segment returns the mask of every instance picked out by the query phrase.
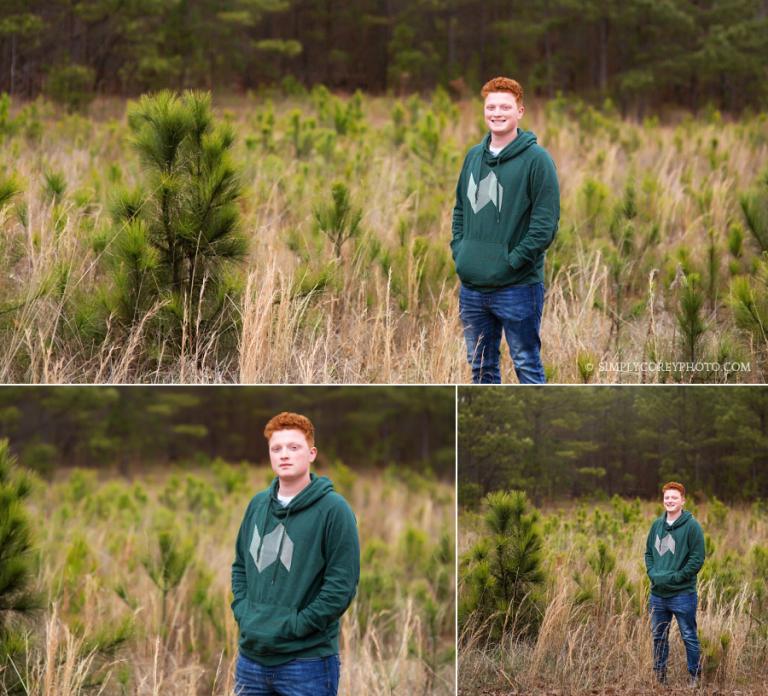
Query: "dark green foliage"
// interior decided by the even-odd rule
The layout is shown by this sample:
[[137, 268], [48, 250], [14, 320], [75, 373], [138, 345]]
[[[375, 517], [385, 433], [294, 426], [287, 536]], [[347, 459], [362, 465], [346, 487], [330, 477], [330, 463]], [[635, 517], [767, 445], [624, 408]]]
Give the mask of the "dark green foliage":
[[768, 349], [768, 253], [764, 252], [762, 256], [756, 261], [757, 268], [753, 277], [742, 275], [735, 276], [731, 281], [729, 302], [737, 325], [751, 333], [757, 342], [764, 350]]
[[742, 194], [739, 199], [740, 205], [748, 228], [761, 253], [768, 251], [768, 173], [762, 177], [753, 189]]
[[484, 516], [485, 536], [466, 553], [462, 559], [460, 579], [463, 586], [459, 607], [459, 623], [464, 626], [471, 621], [478, 625], [483, 625], [490, 636], [498, 640], [506, 631], [516, 635], [535, 635], [542, 617], [541, 594], [545, 577], [542, 568], [542, 539], [538, 525], [538, 512], [530, 510], [526, 494], [521, 491], [498, 491], [488, 495], [485, 501], [486, 511]]
[[[459, 504], [467, 508], [475, 507], [483, 494], [522, 483], [536, 502], [562, 498], [609, 498], [614, 495], [660, 500], [661, 485], [670, 480], [684, 481], [687, 490], [728, 501], [768, 499], [768, 471], [763, 464], [763, 452], [768, 443], [765, 426], [768, 421], [768, 396], [761, 390], [746, 390], [730, 386], [684, 388], [663, 385], [653, 389], [585, 386], [578, 389], [530, 389], [520, 393], [500, 387], [478, 390], [459, 388]], [[614, 501], [614, 519], [625, 525], [639, 516], [639, 508]], [[690, 510], [694, 496], [689, 493], [687, 506]], [[585, 514], [584, 530], [590, 521]]]
[[[292, 4], [277, 0], [232, 0], [194, 5], [194, 10], [172, 3], [49, 3], [31, 0], [5, 8], [0, 34], [5, 50], [0, 89], [33, 95], [48, 73], [47, 89], [74, 107], [88, 98], [94, 86], [109, 92], [132, 92], [181, 85], [257, 88], [271, 83], [290, 95], [304, 95], [307, 87], [323, 83], [335, 89], [405, 92], [451, 86], [455, 95], [473, 93], [491, 75], [510, 74], [521, 78], [529, 94], [552, 96], [562, 91], [587, 95], [596, 104], [611, 100], [612, 108], [647, 118], [658, 106], [672, 103], [684, 107], [734, 110], [764, 105], [767, 94], [761, 71], [767, 51], [765, 9], [759, 0], [731, 0], [703, 5], [674, 0], [650, 5], [639, 0], [601, 5], [561, 0], [516, 6], [513, 14], [502, 0], [474, 0], [419, 3], [361, 0], [353, 6], [315, 2]], [[722, 147], [711, 141], [704, 153], [712, 168], [719, 166]]]
[[48, 202], [59, 202], [65, 193], [67, 184], [66, 179], [63, 173], [57, 171], [49, 170], [44, 172], [44, 180], [43, 193], [44, 199]]
[[[47, 442], [58, 450], [60, 463], [81, 465], [69, 477], [64, 496], [74, 503], [95, 492], [97, 469], [114, 468], [127, 475], [134, 464], [185, 464], [200, 459], [199, 466], [212, 468], [220, 491], [236, 491], [247, 485], [247, 470], [254, 456], [254, 428], [262, 428], [269, 418], [284, 409], [306, 413], [314, 422], [318, 433], [323, 432], [321, 467], [344, 489], [351, 486], [359, 465], [383, 470], [391, 463], [393, 478], [430, 490], [433, 479], [429, 469], [442, 479], [454, 477], [454, 388], [414, 386], [406, 390], [396, 387], [296, 387], [287, 397], [284, 387], [245, 387], [223, 385], [214, 390], [201, 386], [136, 387], [70, 387], [66, 389], [42, 386], [31, 389], [9, 386], [0, 390], [0, 437], [13, 436], [21, 453], [45, 431]], [[174, 498], [182, 504], [186, 481], [180, 476]], [[343, 462], [354, 464], [354, 471], [348, 471]], [[416, 469], [422, 476], [409, 478]]]
[[14, 197], [21, 193], [22, 189], [21, 183], [16, 176], [12, 174], [8, 175], [0, 175], [0, 213], [11, 202]]
[[56, 102], [64, 106], [70, 112], [85, 111], [95, 96], [93, 89], [95, 77], [95, 71], [90, 66], [70, 64], [52, 67], [48, 75], [45, 86], [45, 94]]
[[33, 546], [28, 517], [22, 505], [24, 498], [29, 494], [31, 481], [17, 469], [6, 438], [0, 441], [0, 684], [6, 684], [7, 659], [21, 653], [23, 644], [19, 630], [22, 619], [30, 617], [32, 611], [39, 607], [39, 600], [33, 588]]
[[[129, 107], [128, 121], [133, 135], [132, 143], [145, 168], [146, 180], [143, 189], [120, 191], [112, 206], [115, 223], [115, 240], [110, 258], [114, 283], [107, 297], [108, 309], [126, 329], [143, 322], [152, 312], [159, 312], [156, 324], [158, 341], [170, 337], [180, 349], [195, 349], [216, 331], [224, 331], [231, 327], [230, 305], [235, 290], [227, 276], [228, 267], [246, 256], [246, 241], [240, 230], [237, 203], [240, 193], [237, 172], [229, 157], [235, 136], [230, 126], [216, 126], [211, 112], [210, 95], [188, 92], [181, 97], [167, 91], [144, 97]], [[182, 336], [186, 337], [186, 345], [181, 346]]]

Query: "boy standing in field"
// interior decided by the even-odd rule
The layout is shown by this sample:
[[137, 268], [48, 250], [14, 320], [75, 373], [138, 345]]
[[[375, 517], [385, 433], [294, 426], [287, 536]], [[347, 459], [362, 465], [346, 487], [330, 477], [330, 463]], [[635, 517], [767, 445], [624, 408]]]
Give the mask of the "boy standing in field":
[[659, 682], [666, 683], [666, 668], [669, 650], [668, 637], [672, 619], [676, 618], [685, 647], [691, 687], [698, 685], [701, 668], [696, 616], [697, 604], [696, 577], [703, 564], [705, 556], [705, 542], [701, 527], [689, 511], [683, 510], [685, 502], [685, 488], [681, 483], [669, 482], [663, 486], [663, 503], [666, 513], [653, 522], [647, 540], [645, 555], [645, 563], [651, 583], [650, 607], [653, 641], [653, 669]]
[[310, 473], [310, 465], [317, 456], [312, 422], [302, 415], [284, 412], [271, 419], [263, 430], [268, 442], [271, 465], [276, 477], [269, 488], [257, 494], [249, 503], [237, 537], [235, 559], [232, 568], [233, 613], [240, 629], [239, 654], [236, 669], [236, 693], [242, 696], [278, 695], [283, 696], [335, 696], [339, 680], [339, 619], [354, 597], [359, 577], [360, 551], [355, 517], [345, 499], [334, 491], [330, 480]]
[[520, 383], [544, 383], [546, 379], [540, 356], [540, 326], [544, 300], [544, 256], [557, 230], [560, 212], [559, 187], [555, 166], [548, 152], [539, 144], [533, 132], [520, 130], [517, 125], [524, 113], [523, 90], [519, 83], [506, 77], [497, 77], [483, 85], [484, 113], [489, 130], [483, 141], [468, 151], [458, 180], [452, 222], [452, 254], [460, 281], [460, 314], [474, 383], [500, 383], [500, 347], [503, 329]]

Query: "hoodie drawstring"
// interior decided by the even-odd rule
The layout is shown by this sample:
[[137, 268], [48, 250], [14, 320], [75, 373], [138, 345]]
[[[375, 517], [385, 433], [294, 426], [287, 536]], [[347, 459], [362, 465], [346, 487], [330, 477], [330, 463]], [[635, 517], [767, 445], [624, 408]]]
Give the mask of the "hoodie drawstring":
[[290, 504], [287, 508], [285, 519], [283, 523], [283, 531], [280, 537], [280, 541], [278, 547], [276, 560], [274, 564], [274, 568], [271, 583], [273, 585], [275, 584], [278, 566], [280, 565], [283, 545], [284, 540], [287, 535], [287, 526], [291, 511]]

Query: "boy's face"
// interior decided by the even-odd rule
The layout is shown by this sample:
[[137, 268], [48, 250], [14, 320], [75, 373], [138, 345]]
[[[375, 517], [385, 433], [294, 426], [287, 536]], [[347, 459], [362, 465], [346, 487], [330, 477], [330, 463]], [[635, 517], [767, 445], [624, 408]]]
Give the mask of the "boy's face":
[[486, 123], [492, 134], [502, 137], [515, 131], [524, 113], [524, 105], [518, 105], [515, 96], [509, 92], [492, 92], [487, 95], [484, 104], [484, 114]]
[[666, 512], [673, 515], [681, 511], [685, 502], [685, 499], [677, 489], [670, 489], [663, 493], [663, 504]]
[[305, 434], [297, 429], [276, 430], [269, 439], [269, 451], [272, 470], [280, 480], [297, 481], [309, 477], [310, 464], [315, 460], [317, 453], [316, 448], [308, 444]]

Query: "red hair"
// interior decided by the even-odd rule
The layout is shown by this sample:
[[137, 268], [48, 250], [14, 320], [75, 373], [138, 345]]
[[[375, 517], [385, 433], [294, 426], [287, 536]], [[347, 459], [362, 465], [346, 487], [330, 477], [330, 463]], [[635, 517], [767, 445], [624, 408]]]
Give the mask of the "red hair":
[[668, 482], [662, 487], [662, 492], [666, 492], [668, 490], [675, 490], [680, 491], [681, 497], [685, 498], [685, 488], [683, 484], [676, 482]]
[[268, 441], [274, 432], [281, 430], [299, 430], [304, 434], [310, 447], [314, 446], [314, 427], [311, 421], [306, 417], [297, 413], [287, 412], [282, 412], [269, 420], [265, 427], [264, 434]]
[[515, 98], [519, 107], [523, 102], [523, 88], [517, 81], [506, 77], [496, 77], [485, 83], [481, 90], [481, 95], [484, 99], [492, 92], [510, 92]]

